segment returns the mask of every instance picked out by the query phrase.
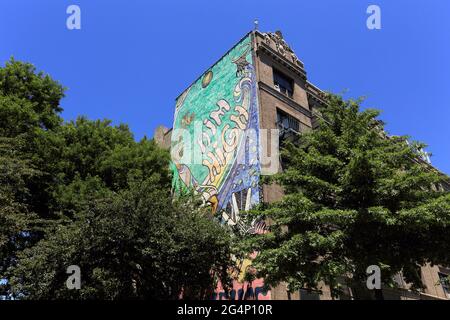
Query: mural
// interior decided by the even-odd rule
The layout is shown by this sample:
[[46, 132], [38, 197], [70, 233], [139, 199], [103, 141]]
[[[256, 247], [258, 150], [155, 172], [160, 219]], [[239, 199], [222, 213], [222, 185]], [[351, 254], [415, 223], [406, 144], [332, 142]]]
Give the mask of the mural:
[[[177, 98], [171, 145], [174, 194], [179, 194], [189, 190], [201, 195], [205, 202], [210, 204], [213, 212], [221, 222], [237, 228], [240, 232], [253, 233], [264, 232], [265, 226], [263, 221], [254, 221], [249, 225], [240, 220], [240, 213], [249, 209], [260, 201], [259, 183], [260, 173], [259, 144], [259, 120], [255, 68], [251, 50], [251, 35], [247, 35], [218, 62]], [[234, 275], [233, 289], [226, 294], [219, 282], [212, 299], [253, 299], [268, 300], [271, 296], [270, 291], [265, 289], [263, 279], [257, 279], [249, 283], [243, 280], [244, 273], [251, 265], [251, 258], [243, 261], [236, 261], [236, 271]]]
[[247, 259], [235, 261], [236, 267], [232, 275], [233, 279], [231, 291], [225, 291], [220, 281], [218, 283], [212, 297], [213, 300], [271, 300], [271, 292], [264, 283], [264, 279], [256, 279], [250, 282], [245, 280], [245, 275], [248, 270], [251, 274], [255, 271], [251, 264], [253, 259], [256, 257], [257, 253], [254, 253]]
[[[259, 154], [259, 125], [254, 63], [251, 52], [251, 39], [250, 35], [239, 43], [177, 99], [172, 139], [172, 168], [174, 172], [173, 189], [177, 193], [192, 189], [211, 205], [213, 212], [225, 223], [238, 226], [244, 233], [249, 228], [240, 223], [239, 212], [250, 209], [253, 204], [259, 203], [259, 175], [260, 171]], [[182, 161], [184, 156], [189, 161]]]

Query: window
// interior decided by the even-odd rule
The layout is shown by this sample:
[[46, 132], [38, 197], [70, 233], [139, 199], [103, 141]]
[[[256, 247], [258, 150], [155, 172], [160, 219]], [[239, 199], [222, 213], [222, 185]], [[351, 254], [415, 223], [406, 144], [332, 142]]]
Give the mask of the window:
[[[279, 144], [281, 148], [285, 143], [289, 141], [295, 144], [299, 143], [300, 139], [300, 124], [299, 120], [292, 116], [280, 110], [277, 110], [277, 125], [279, 132]], [[281, 159], [281, 163], [283, 162]]]
[[273, 71], [274, 83], [276, 89], [283, 94], [291, 98], [292, 98], [293, 94], [293, 80], [289, 78], [280, 72], [274, 69]]
[[442, 273], [438, 272], [440, 282], [444, 291], [444, 292], [449, 299], [450, 297], [450, 275], [449, 275]]
[[277, 124], [281, 132], [282, 131], [291, 131], [300, 132], [300, 122], [294, 117], [280, 110], [277, 110]]

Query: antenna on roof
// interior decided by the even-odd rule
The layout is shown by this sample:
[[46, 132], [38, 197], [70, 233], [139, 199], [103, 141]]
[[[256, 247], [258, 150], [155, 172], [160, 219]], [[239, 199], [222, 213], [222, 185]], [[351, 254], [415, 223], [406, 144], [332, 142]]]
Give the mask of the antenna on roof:
[[259, 23], [258, 19], [255, 19], [254, 22], [254, 30], [257, 31], [258, 29]]

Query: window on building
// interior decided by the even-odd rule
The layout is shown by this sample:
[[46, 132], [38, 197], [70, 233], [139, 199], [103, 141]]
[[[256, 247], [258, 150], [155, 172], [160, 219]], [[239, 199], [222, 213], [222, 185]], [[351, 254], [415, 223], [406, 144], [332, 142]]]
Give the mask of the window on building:
[[278, 128], [282, 131], [291, 131], [300, 132], [300, 124], [299, 120], [292, 116], [280, 110], [277, 110], [277, 122]]
[[[300, 143], [300, 121], [294, 117], [282, 111], [277, 109], [277, 125], [279, 132], [279, 146], [282, 147], [288, 142], [296, 144]], [[281, 165], [283, 168], [283, 159], [280, 159]]]
[[293, 94], [293, 80], [286, 76], [280, 72], [274, 69], [273, 71], [274, 83], [275, 87], [278, 91], [291, 98], [292, 98]]
[[439, 275], [439, 279], [445, 294], [446, 294], [447, 298], [450, 298], [450, 275], [439, 272], [438, 275]]

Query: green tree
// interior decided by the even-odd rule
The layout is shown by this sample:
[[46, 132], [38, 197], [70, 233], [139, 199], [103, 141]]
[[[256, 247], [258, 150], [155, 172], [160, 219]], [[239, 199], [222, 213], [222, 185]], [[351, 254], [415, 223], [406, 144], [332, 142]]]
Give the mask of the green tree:
[[[182, 291], [184, 297], [204, 297], [213, 286], [216, 274], [226, 283], [226, 271], [230, 264], [230, 235], [209, 218], [203, 209], [198, 209], [191, 198], [172, 201], [169, 168], [169, 153], [159, 148], [154, 141], [145, 138], [137, 143], [127, 125], [112, 126], [109, 120], [89, 120], [84, 117], [65, 123], [60, 118], [60, 101], [64, 96], [64, 88], [42, 72], [38, 73], [32, 65], [11, 59], [0, 71], [0, 280], [6, 279], [0, 294], [26, 299], [105, 299], [178, 298]], [[83, 290], [70, 292], [65, 286], [66, 269], [69, 265], [79, 265], [83, 273]]]
[[[227, 232], [211, 219], [206, 218], [204, 209], [199, 209], [194, 202], [172, 202], [169, 191], [158, 189], [158, 177], [153, 176], [145, 179], [139, 176], [130, 175], [128, 188], [92, 201], [85, 209], [77, 213], [73, 221], [55, 226], [54, 230], [35, 246], [20, 253], [17, 265], [7, 273], [14, 295], [28, 299], [177, 299], [184, 293], [184, 298], [204, 298], [215, 285], [212, 273], [220, 274], [226, 282], [226, 271], [230, 264], [230, 238]], [[81, 290], [67, 290], [66, 285], [66, 268], [71, 265], [78, 265], [81, 269]]]
[[[12, 58], [6, 64], [4, 68], [0, 68], [0, 96], [10, 98], [17, 103], [10, 105], [9, 114], [18, 117], [7, 121], [11, 124], [17, 124], [26, 130], [28, 125], [36, 126], [36, 122], [42, 129], [52, 129], [60, 125], [61, 119], [58, 114], [63, 110], [60, 105], [60, 101], [64, 96], [64, 89], [59, 83], [55, 81], [48, 75], [41, 72], [36, 72], [36, 68], [31, 64], [17, 61]], [[2, 125], [6, 122], [6, 117], [5, 109], [2, 108]], [[18, 130], [13, 126], [6, 127], [12, 130]], [[17, 108], [18, 104], [21, 107]]]
[[39, 176], [39, 171], [33, 168], [18, 150], [19, 148], [20, 140], [13, 140], [9, 138], [0, 137], [0, 275], [4, 272], [7, 266], [11, 264], [15, 256], [15, 252], [26, 247], [30, 240], [29, 232], [34, 228], [37, 223], [37, 216], [30, 211], [27, 204], [30, 193], [26, 185], [26, 181], [31, 177]]
[[14, 149], [21, 159], [25, 160], [28, 166], [39, 170], [40, 175], [29, 175], [23, 181], [23, 186], [27, 191], [27, 197], [22, 199], [22, 204], [27, 206], [29, 211], [36, 213], [40, 218], [49, 216], [48, 205], [51, 195], [48, 189], [54, 182], [55, 173], [52, 169], [59, 157], [56, 146], [58, 138], [55, 132], [62, 123], [59, 113], [63, 110], [60, 106], [60, 101], [64, 96], [64, 88], [48, 75], [37, 71], [32, 64], [17, 61], [12, 58], [0, 71], [0, 137], [14, 141]]
[[0, 71], [0, 221], [0, 278], [9, 265], [15, 261], [15, 254], [24, 248], [33, 245], [42, 237], [45, 227], [45, 218], [49, 216], [48, 204], [51, 194], [47, 191], [53, 182], [53, 175], [48, 169], [58, 158], [49, 151], [53, 150], [45, 147], [54, 144], [55, 136], [53, 131], [63, 122], [58, 113], [62, 110], [59, 104], [64, 95], [64, 88], [58, 83], [42, 72], [37, 73], [33, 65], [11, 59]]
[[297, 141], [287, 143], [282, 152], [283, 172], [269, 179], [282, 185], [286, 194], [280, 202], [263, 205], [252, 214], [265, 216], [270, 223], [270, 233], [249, 238], [245, 243], [246, 251], [256, 250], [260, 252], [254, 262], [259, 273], [271, 286], [285, 280], [292, 291], [301, 288], [317, 288], [319, 281], [325, 281], [338, 295], [341, 277], [348, 276], [354, 286], [367, 279], [366, 268], [371, 265], [381, 266], [383, 283], [393, 286], [393, 276], [401, 270], [406, 280], [417, 287], [421, 287], [419, 267], [427, 263], [450, 265], [450, 243], [447, 238], [450, 233], [450, 194], [436, 190], [433, 186], [438, 185], [444, 177], [419, 159], [417, 152], [424, 145], [416, 143], [406, 144], [407, 137], [389, 137], [384, 133], [383, 123], [377, 120], [378, 111], [370, 110], [360, 111], [360, 101], [344, 101], [340, 96], [330, 95], [328, 107], [323, 109], [319, 129], [302, 134]]
[[168, 174], [168, 154], [157, 146], [153, 140], [143, 139], [137, 144], [127, 125], [121, 124], [113, 127], [110, 120], [102, 120], [91, 121], [83, 117], [79, 117], [76, 121], [72, 121], [60, 127], [57, 133], [61, 141], [58, 151], [60, 155], [57, 165], [60, 182], [65, 184], [71, 181], [77, 176], [83, 179], [89, 176], [99, 176], [107, 187], [113, 190], [118, 190], [127, 186], [127, 175], [130, 170], [138, 170], [147, 176], [160, 172], [160, 184], [165, 187], [170, 185], [170, 178]]

